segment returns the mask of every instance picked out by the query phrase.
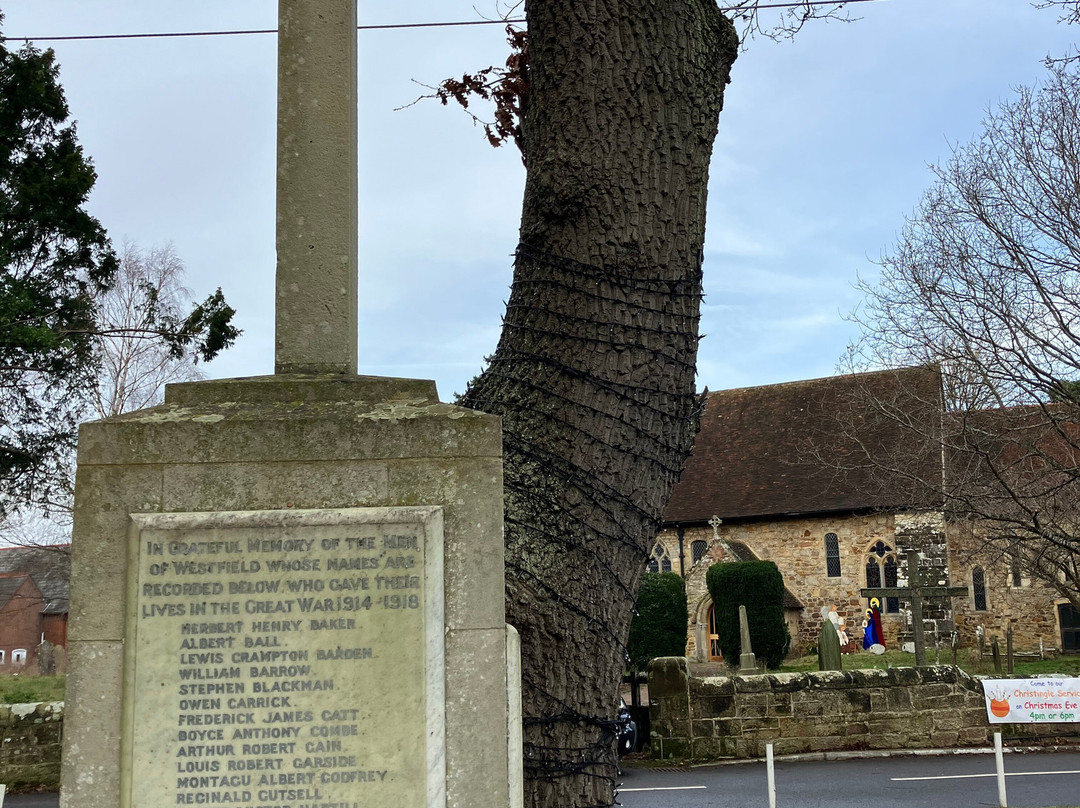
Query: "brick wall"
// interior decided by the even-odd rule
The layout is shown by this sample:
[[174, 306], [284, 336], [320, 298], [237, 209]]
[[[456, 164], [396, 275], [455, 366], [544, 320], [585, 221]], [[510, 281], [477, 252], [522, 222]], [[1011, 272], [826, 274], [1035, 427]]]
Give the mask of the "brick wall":
[[1080, 724], [1007, 724], [990, 726], [986, 716], [984, 697], [979, 682], [955, 667], [935, 667], [703, 678], [690, 678], [685, 658], [654, 659], [649, 668], [650, 725], [653, 757], [702, 760], [765, 757], [765, 745], [771, 742], [777, 755], [840, 750], [950, 748], [991, 745], [994, 729], [1013, 740], [1029, 742], [1080, 735]]
[[62, 728], [63, 724], [63, 702], [36, 704], [0, 705], [0, 783], [6, 784], [9, 791], [31, 790], [43, 787], [49, 790], [59, 790]]
[[[40, 641], [43, 603], [41, 592], [31, 578], [26, 576], [25, 580], [0, 610], [0, 648], [3, 652], [3, 665], [0, 669], [4, 672], [17, 672], [22, 669], [36, 670], [36, 648]], [[14, 664], [13, 652], [18, 649], [26, 650], [26, 658], [21, 665]]]

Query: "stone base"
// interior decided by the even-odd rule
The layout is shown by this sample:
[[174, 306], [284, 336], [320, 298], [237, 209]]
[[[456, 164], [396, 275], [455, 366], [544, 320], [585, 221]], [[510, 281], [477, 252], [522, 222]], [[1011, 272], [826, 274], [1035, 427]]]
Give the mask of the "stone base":
[[[84, 425], [80, 432], [73, 541], [68, 688], [62, 782], [63, 808], [117, 808], [132, 772], [123, 770], [121, 749], [131, 742], [122, 729], [121, 712], [125, 691], [124, 651], [131, 598], [123, 597], [130, 564], [127, 536], [133, 514], [250, 512], [274, 510], [439, 507], [443, 517], [445, 596], [445, 723], [446, 805], [458, 808], [508, 805], [507, 704], [502, 532], [501, 435], [498, 418], [438, 402], [433, 382], [365, 377], [297, 375], [189, 383], [169, 386], [162, 406]], [[370, 729], [395, 718], [365, 705]], [[361, 706], [364, 694], [335, 694], [332, 701]], [[135, 721], [154, 721], [154, 715], [139, 715]]]

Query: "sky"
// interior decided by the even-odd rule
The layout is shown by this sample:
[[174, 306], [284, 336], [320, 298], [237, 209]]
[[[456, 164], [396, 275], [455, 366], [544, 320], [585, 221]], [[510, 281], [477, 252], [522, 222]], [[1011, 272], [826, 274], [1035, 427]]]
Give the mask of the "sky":
[[[986, 110], [1044, 76], [1043, 57], [1066, 53], [1080, 32], [1022, 0], [880, 0], [850, 7], [856, 22], [810, 23], [792, 42], [751, 41], [734, 66], [714, 151], [710, 181], [699, 385], [713, 390], [829, 376], [857, 330], [845, 317], [861, 302], [853, 283], [876, 276], [875, 260], [891, 247], [932, 178], [928, 167], [978, 135]], [[97, 168], [98, 182], [88, 205], [117, 243], [172, 244], [188, 269], [188, 284], [199, 299], [221, 286], [244, 333], [237, 345], [203, 369], [214, 379], [273, 372], [274, 196], [276, 42], [273, 34], [172, 39], [45, 41], [46, 36], [276, 28], [276, 0], [1, 0], [4, 36], [34, 38], [54, 50], [80, 141]], [[359, 31], [360, 368], [362, 374], [436, 379], [443, 401], [462, 390], [496, 346], [517, 234], [524, 169], [513, 147], [491, 148], [464, 112], [427, 100], [400, 110], [444, 78], [504, 61], [508, 51], [502, 26]], [[360, 2], [361, 25], [472, 20], [497, 16], [496, 0], [417, 0], [404, 4]]]

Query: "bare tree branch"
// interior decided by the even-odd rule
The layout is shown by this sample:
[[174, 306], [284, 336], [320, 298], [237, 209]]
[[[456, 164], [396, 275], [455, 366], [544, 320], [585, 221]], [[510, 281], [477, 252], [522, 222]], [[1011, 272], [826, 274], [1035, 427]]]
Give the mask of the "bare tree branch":
[[[941, 452], [945, 471], [939, 498], [953, 518], [973, 519], [984, 551], [1008, 556], [1080, 606], [1080, 375], [1080, 66], [1057, 62], [1040, 89], [1021, 88], [1016, 99], [988, 112], [980, 139], [956, 149], [946, 165], [932, 167], [937, 180], [907, 224], [894, 251], [882, 259], [878, 281], [859, 283], [867, 302], [853, 317], [864, 332], [843, 362], [846, 370], [934, 363], [940, 368], [945, 412], [942, 419], [918, 423], [884, 401], [861, 402], [903, 422], [910, 436], [906, 449], [887, 455], [867, 451], [862, 460], [897, 475], [913, 468], [912, 456]], [[926, 478], [928, 492], [937, 482]]]
[[768, 0], [731, 0], [719, 3], [723, 11], [735, 24], [744, 48], [751, 39], [760, 36], [772, 40], [790, 39], [812, 20], [836, 20], [846, 22], [852, 21], [845, 2], [823, 3], [807, 0], [782, 5]]
[[120, 265], [113, 288], [97, 297], [100, 316], [100, 367], [92, 404], [96, 416], [104, 418], [161, 403], [165, 384], [200, 379], [204, 376], [190, 358], [176, 358], [165, 344], [147, 336], [156, 336], [159, 329], [156, 323], [162, 312], [170, 313], [174, 319], [195, 305], [190, 292], [183, 284], [185, 269], [172, 244], [144, 249], [126, 242], [119, 252]]
[[1042, 1], [1033, 3], [1034, 7], [1040, 9], [1053, 8], [1057, 8], [1061, 9], [1061, 15], [1059, 21], [1072, 24], [1080, 22], [1080, 0], [1040, 0]]

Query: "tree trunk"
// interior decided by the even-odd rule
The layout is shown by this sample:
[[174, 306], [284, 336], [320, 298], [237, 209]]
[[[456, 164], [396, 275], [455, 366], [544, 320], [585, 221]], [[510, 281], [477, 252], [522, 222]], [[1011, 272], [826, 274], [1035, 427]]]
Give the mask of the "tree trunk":
[[695, 375], [708, 166], [729, 71], [737, 53], [737, 36], [711, 0], [534, 0], [527, 5], [529, 94], [523, 123], [527, 178], [513, 284], [500, 342], [487, 368], [464, 396], [466, 405], [502, 416], [505, 437], [507, 619], [521, 632], [523, 648], [526, 802], [533, 807], [611, 806], [616, 773], [612, 726], [634, 600], [664, 505], [690, 449], [696, 428]]

